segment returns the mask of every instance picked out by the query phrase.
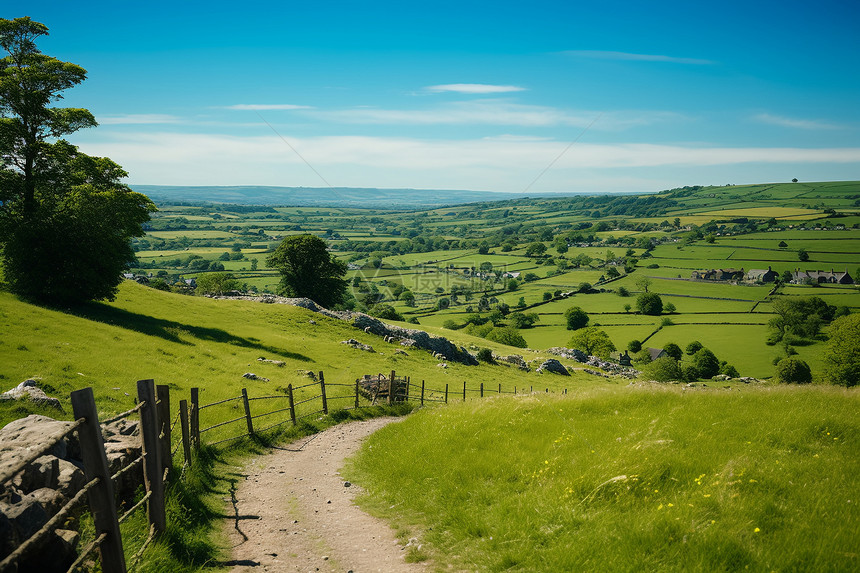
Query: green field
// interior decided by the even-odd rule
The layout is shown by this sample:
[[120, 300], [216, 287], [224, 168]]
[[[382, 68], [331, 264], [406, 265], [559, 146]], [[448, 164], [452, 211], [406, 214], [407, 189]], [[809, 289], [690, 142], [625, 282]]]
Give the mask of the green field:
[[405, 537], [416, 537], [422, 545], [410, 549], [412, 560], [430, 559], [436, 569], [495, 571], [802, 571], [846, 571], [858, 568], [854, 525], [860, 520], [855, 486], [860, 464], [860, 428], [857, 424], [858, 393], [830, 388], [759, 388], [682, 390], [675, 387], [585, 385], [564, 397], [500, 398], [487, 402], [421, 410], [399, 425], [386, 427], [370, 437], [344, 474], [366, 490], [361, 503], [365, 508], [392, 521]]

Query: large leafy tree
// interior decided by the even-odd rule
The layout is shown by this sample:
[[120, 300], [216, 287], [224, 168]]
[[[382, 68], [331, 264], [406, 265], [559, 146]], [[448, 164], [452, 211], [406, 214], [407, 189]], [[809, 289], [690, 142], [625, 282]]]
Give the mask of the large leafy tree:
[[28, 18], [0, 19], [0, 45], [7, 55], [0, 60], [0, 191], [0, 243], [5, 279], [13, 291], [29, 297], [56, 302], [73, 302], [95, 299], [112, 299], [121, 280], [121, 274], [135, 258], [129, 238], [143, 234], [142, 225], [156, 208], [148, 198], [132, 191], [120, 181], [128, 174], [110, 159], [88, 156], [60, 137], [98, 124], [87, 109], [51, 107], [62, 98], [62, 92], [82, 82], [87, 72], [79, 66], [42, 54], [36, 46], [36, 39], [48, 33], [47, 27]]
[[330, 308], [342, 302], [346, 294], [347, 281], [343, 278], [346, 272], [346, 264], [331, 257], [324, 241], [315, 235], [306, 234], [286, 237], [267, 259], [267, 264], [281, 273], [281, 279], [278, 292], [285, 296], [310, 298], [322, 306]]
[[592, 326], [583, 328], [576, 330], [568, 343], [568, 347], [579, 349], [589, 355], [593, 355], [601, 357], [608, 357], [610, 353], [617, 349], [606, 332], [597, 327]]

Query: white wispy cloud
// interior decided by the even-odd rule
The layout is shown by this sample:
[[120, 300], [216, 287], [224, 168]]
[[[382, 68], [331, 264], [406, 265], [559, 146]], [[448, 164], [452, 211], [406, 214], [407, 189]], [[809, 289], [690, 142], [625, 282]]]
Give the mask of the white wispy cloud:
[[[122, 134], [108, 134], [106, 139], [79, 144], [86, 153], [109, 156], [130, 172], [134, 181], [170, 184], [257, 184], [321, 186], [319, 178], [304, 164], [305, 160], [333, 185], [492, 189], [519, 192], [569, 144], [564, 141], [501, 137], [493, 139], [431, 140], [396, 137], [340, 136], [289, 138], [289, 146], [275, 136], [242, 137], [225, 135], [129, 132]], [[625, 144], [604, 145], [579, 143], [572, 147], [557, 161], [544, 179], [577, 182], [582, 175], [605, 169], [614, 178], [631, 176], [644, 168], [660, 168], [663, 174], [672, 170], [715, 166], [739, 169], [741, 165], [860, 164], [860, 148], [697, 147], [677, 145]]]
[[236, 105], [224, 106], [223, 109], [260, 111], [269, 110], [296, 110], [313, 109], [313, 106], [289, 104], [234, 104]]
[[[582, 128], [590, 125], [600, 113], [588, 110], [574, 111], [544, 106], [519, 104], [499, 99], [482, 99], [446, 104], [424, 109], [393, 109], [362, 107], [337, 110], [319, 110], [310, 112], [315, 118], [336, 122], [351, 124], [439, 125], [478, 125], [540, 127], [565, 126]], [[600, 130], [619, 130], [641, 125], [648, 125], [681, 117], [671, 112], [633, 111], [604, 113], [592, 128]]]
[[97, 121], [103, 125], [140, 124], [160, 124], [181, 123], [182, 121], [179, 117], [163, 114], [122, 114], [124, 115], [106, 116], [101, 116], [97, 117]]
[[570, 56], [594, 59], [634, 61], [674, 63], [678, 64], [697, 65], [713, 65], [715, 62], [711, 60], [663, 55], [642, 54], [613, 51], [589, 50], [569, 50], [561, 53]]
[[507, 85], [475, 84], [470, 83], [460, 83], [456, 84], [446, 84], [430, 86], [423, 88], [432, 93], [453, 92], [467, 94], [488, 94], [514, 92], [524, 91], [527, 89], [519, 86]]
[[835, 130], [842, 129], [845, 127], [825, 121], [792, 118], [764, 113], [753, 116], [753, 120], [763, 123], [785, 127], [792, 128], [810, 130]]

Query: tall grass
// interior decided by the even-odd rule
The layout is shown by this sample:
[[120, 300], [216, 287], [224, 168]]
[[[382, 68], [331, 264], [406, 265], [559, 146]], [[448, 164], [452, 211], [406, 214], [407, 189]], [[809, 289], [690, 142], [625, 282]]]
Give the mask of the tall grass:
[[689, 391], [643, 384], [629, 389], [602, 387], [562, 397], [517, 397], [422, 410], [401, 424], [385, 428], [371, 437], [348, 468], [348, 477], [368, 490], [361, 503], [419, 536], [440, 567], [495, 571], [737, 571], [838, 571], [857, 570], [858, 476], [859, 393], [829, 388], [763, 388], [740, 391]]

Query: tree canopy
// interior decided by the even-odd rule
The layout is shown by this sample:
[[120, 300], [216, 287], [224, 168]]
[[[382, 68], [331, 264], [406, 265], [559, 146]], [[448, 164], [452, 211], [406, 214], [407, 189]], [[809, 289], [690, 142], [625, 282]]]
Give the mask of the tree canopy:
[[577, 330], [586, 327], [590, 319], [589, 318], [588, 314], [579, 307], [574, 306], [567, 309], [564, 314], [568, 330]]
[[860, 384], [860, 313], [837, 318], [831, 325], [831, 336], [824, 354], [825, 377], [830, 383], [851, 387]]
[[603, 357], [608, 357], [610, 353], [617, 349], [606, 332], [597, 327], [592, 326], [579, 329], [575, 332], [568, 343], [568, 347], [581, 350], [587, 354]]
[[94, 299], [113, 299], [123, 273], [135, 259], [130, 238], [143, 235], [142, 225], [156, 207], [146, 196], [134, 192], [120, 181], [128, 174], [110, 159], [88, 156], [60, 137], [98, 124], [87, 109], [51, 107], [52, 103], [62, 99], [62, 92], [82, 82], [87, 72], [79, 66], [42, 54], [36, 46], [36, 39], [49, 33], [47, 27], [26, 17], [12, 20], [0, 19], [0, 45], [7, 55], [0, 60], [0, 238], [5, 279], [12, 291], [28, 297], [55, 302], [75, 302]]
[[636, 304], [637, 310], [642, 314], [656, 316], [661, 314], [663, 310], [663, 305], [661, 297], [658, 294], [646, 292], [639, 295], [636, 300]]
[[329, 308], [343, 302], [346, 292], [347, 281], [343, 278], [346, 272], [346, 264], [332, 257], [326, 247], [326, 243], [314, 234], [287, 236], [267, 259], [267, 264], [281, 273], [281, 279], [278, 289], [278, 293], [285, 296], [310, 298], [322, 306]]

